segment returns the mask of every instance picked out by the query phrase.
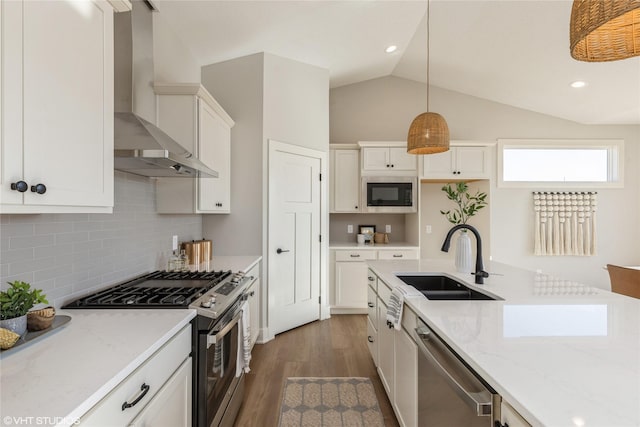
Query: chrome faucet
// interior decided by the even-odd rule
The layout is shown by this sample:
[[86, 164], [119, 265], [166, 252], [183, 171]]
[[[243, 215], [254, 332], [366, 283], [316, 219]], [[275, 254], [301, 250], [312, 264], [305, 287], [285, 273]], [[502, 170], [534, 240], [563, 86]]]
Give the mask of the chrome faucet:
[[476, 241], [476, 259], [474, 275], [476, 284], [484, 284], [484, 278], [489, 277], [489, 274], [484, 270], [482, 256], [482, 244], [480, 234], [475, 227], [465, 224], [458, 224], [449, 230], [441, 249], [444, 252], [448, 252], [452, 236], [458, 229], [468, 229], [475, 235]]

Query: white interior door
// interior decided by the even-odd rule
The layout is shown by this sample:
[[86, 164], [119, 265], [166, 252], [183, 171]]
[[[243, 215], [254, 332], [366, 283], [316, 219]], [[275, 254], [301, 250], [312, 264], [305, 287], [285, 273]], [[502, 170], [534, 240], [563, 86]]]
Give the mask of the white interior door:
[[268, 248], [269, 282], [269, 326], [272, 334], [277, 334], [320, 318], [320, 208], [320, 177], [321, 157], [316, 151], [271, 141], [269, 153], [269, 228]]

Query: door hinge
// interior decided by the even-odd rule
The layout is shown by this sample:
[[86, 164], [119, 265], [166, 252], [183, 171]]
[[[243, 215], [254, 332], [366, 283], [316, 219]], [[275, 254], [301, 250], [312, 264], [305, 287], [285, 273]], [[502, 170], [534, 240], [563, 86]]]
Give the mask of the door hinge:
[[322, 173], [320, 173], [319, 176], [319, 180], [322, 181]]
[[319, 242], [322, 242], [322, 235], [319, 235]]
[[319, 296], [318, 299], [318, 303], [321, 304], [321, 296]]

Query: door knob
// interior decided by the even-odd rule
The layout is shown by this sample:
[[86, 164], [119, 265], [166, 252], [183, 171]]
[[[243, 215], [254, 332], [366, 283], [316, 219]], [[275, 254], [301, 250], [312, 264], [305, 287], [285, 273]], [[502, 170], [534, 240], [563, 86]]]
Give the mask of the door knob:
[[34, 192], [40, 194], [44, 194], [46, 191], [46, 186], [43, 184], [40, 183], [34, 186], [31, 186], [31, 192]]
[[28, 184], [26, 182], [22, 181], [17, 181], [19, 182], [11, 183], [10, 186], [11, 190], [16, 190], [19, 192], [26, 192], [28, 188]]
[[277, 254], [280, 254], [285, 252], [289, 252], [289, 250], [284, 250], [280, 248], [279, 247], [276, 251]]

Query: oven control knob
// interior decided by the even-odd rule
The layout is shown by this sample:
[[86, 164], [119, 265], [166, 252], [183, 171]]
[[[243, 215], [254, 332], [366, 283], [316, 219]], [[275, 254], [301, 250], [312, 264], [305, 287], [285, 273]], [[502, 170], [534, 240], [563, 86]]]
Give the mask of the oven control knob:
[[201, 307], [208, 308], [212, 307], [211, 306], [211, 302], [209, 301], [205, 301], [201, 302]]

